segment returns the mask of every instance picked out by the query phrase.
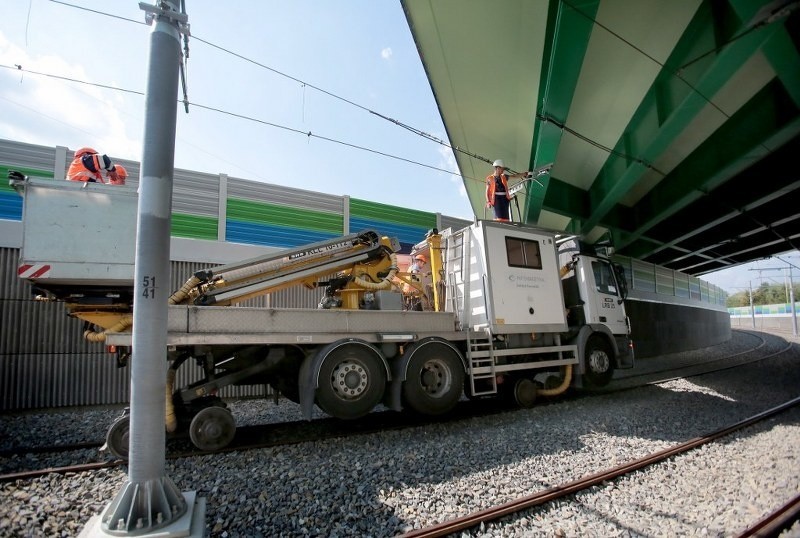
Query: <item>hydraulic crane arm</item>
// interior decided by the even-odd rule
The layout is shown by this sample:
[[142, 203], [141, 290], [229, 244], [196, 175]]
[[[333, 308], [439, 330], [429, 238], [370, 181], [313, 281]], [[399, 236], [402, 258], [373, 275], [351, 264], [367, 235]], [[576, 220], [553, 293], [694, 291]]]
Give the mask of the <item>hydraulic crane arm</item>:
[[170, 300], [173, 305], [190, 301], [197, 305], [229, 305], [300, 283], [313, 288], [317, 278], [340, 271], [348, 271], [355, 277], [360, 276], [352, 273], [355, 267], [387, 259], [400, 247], [396, 240], [383, 237], [373, 230], [367, 230], [359, 233], [303, 246], [295, 249], [241, 261], [196, 273]]

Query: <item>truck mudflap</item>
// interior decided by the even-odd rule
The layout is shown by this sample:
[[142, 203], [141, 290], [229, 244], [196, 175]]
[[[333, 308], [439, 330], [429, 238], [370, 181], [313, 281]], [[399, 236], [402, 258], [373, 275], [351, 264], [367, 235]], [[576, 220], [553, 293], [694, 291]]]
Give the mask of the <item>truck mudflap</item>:
[[345, 338], [326, 345], [304, 359], [299, 378], [300, 403], [303, 416], [307, 421], [312, 418], [313, 407], [315, 403], [326, 413], [340, 419], [356, 419], [368, 413], [382, 401], [387, 384], [391, 379], [391, 372], [386, 360], [376, 347], [365, 341], [353, 338]]
[[618, 369], [629, 369], [634, 367], [635, 363], [635, 353], [634, 344], [631, 338], [626, 335], [617, 335], [615, 338], [618, 352], [616, 364]]

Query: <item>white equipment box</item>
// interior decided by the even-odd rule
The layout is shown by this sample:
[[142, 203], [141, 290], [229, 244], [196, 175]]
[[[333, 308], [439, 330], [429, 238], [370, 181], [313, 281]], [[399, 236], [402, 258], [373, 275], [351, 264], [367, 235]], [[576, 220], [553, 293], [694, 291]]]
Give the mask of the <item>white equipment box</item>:
[[134, 187], [30, 178], [23, 183], [23, 240], [20, 259], [19, 276], [47, 284], [84, 284], [89, 281], [96, 285], [132, 285], [134, 276], [134, 262], [138, 195]]

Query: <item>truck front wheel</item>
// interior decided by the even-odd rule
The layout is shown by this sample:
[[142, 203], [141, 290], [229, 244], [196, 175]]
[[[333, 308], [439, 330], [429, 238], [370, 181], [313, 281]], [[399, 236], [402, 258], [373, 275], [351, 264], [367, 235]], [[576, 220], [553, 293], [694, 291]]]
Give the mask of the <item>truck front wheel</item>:
[[368, 413], [382, 400], [387, 380], [385, 369], [379, 356], [371, 348], [358, 344], [345, 344], [334, 349], [324, 358], [319, 371], [319, 383], [316, 393], [316, 404], [326, 413], [340, 419], [356, 419]]
[[588, 387], [593, 388], [599, 388], [608, 385], [612, 378], [614, 369], [613, 358], [613, 354], [607, 341], [600, 336], [594, 335], [587, 340], [585, 348], [585, 368], [584, 379]]

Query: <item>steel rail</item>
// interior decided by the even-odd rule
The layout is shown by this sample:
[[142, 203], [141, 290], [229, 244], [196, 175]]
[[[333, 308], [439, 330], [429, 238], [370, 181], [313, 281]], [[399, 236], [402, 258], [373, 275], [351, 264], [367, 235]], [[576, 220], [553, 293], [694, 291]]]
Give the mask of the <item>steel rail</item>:
[[756, 523], [749, 527], [737, 537], [742, 538], [757, 537], [762, 538], [778, 536], [784, 530], [788, 528], [796, 521], [800, 518], [800, 495], [798, 495], [777, 510], [769, 514]]
[[800, 396], [729, 426], [700, 437], [695, 438], [670, 448], [649, 455], [637, 460], [594, 474], [517, 499], [504, 504], [482, 510], [428, 527], [411, 531], [402, 536], [406, 538], [435, 537], [444, 536], [477, 526], [551, 501], [569, 496], [597, 485], [655, 464], [713, 441], [778, 414], [800, 404]]

